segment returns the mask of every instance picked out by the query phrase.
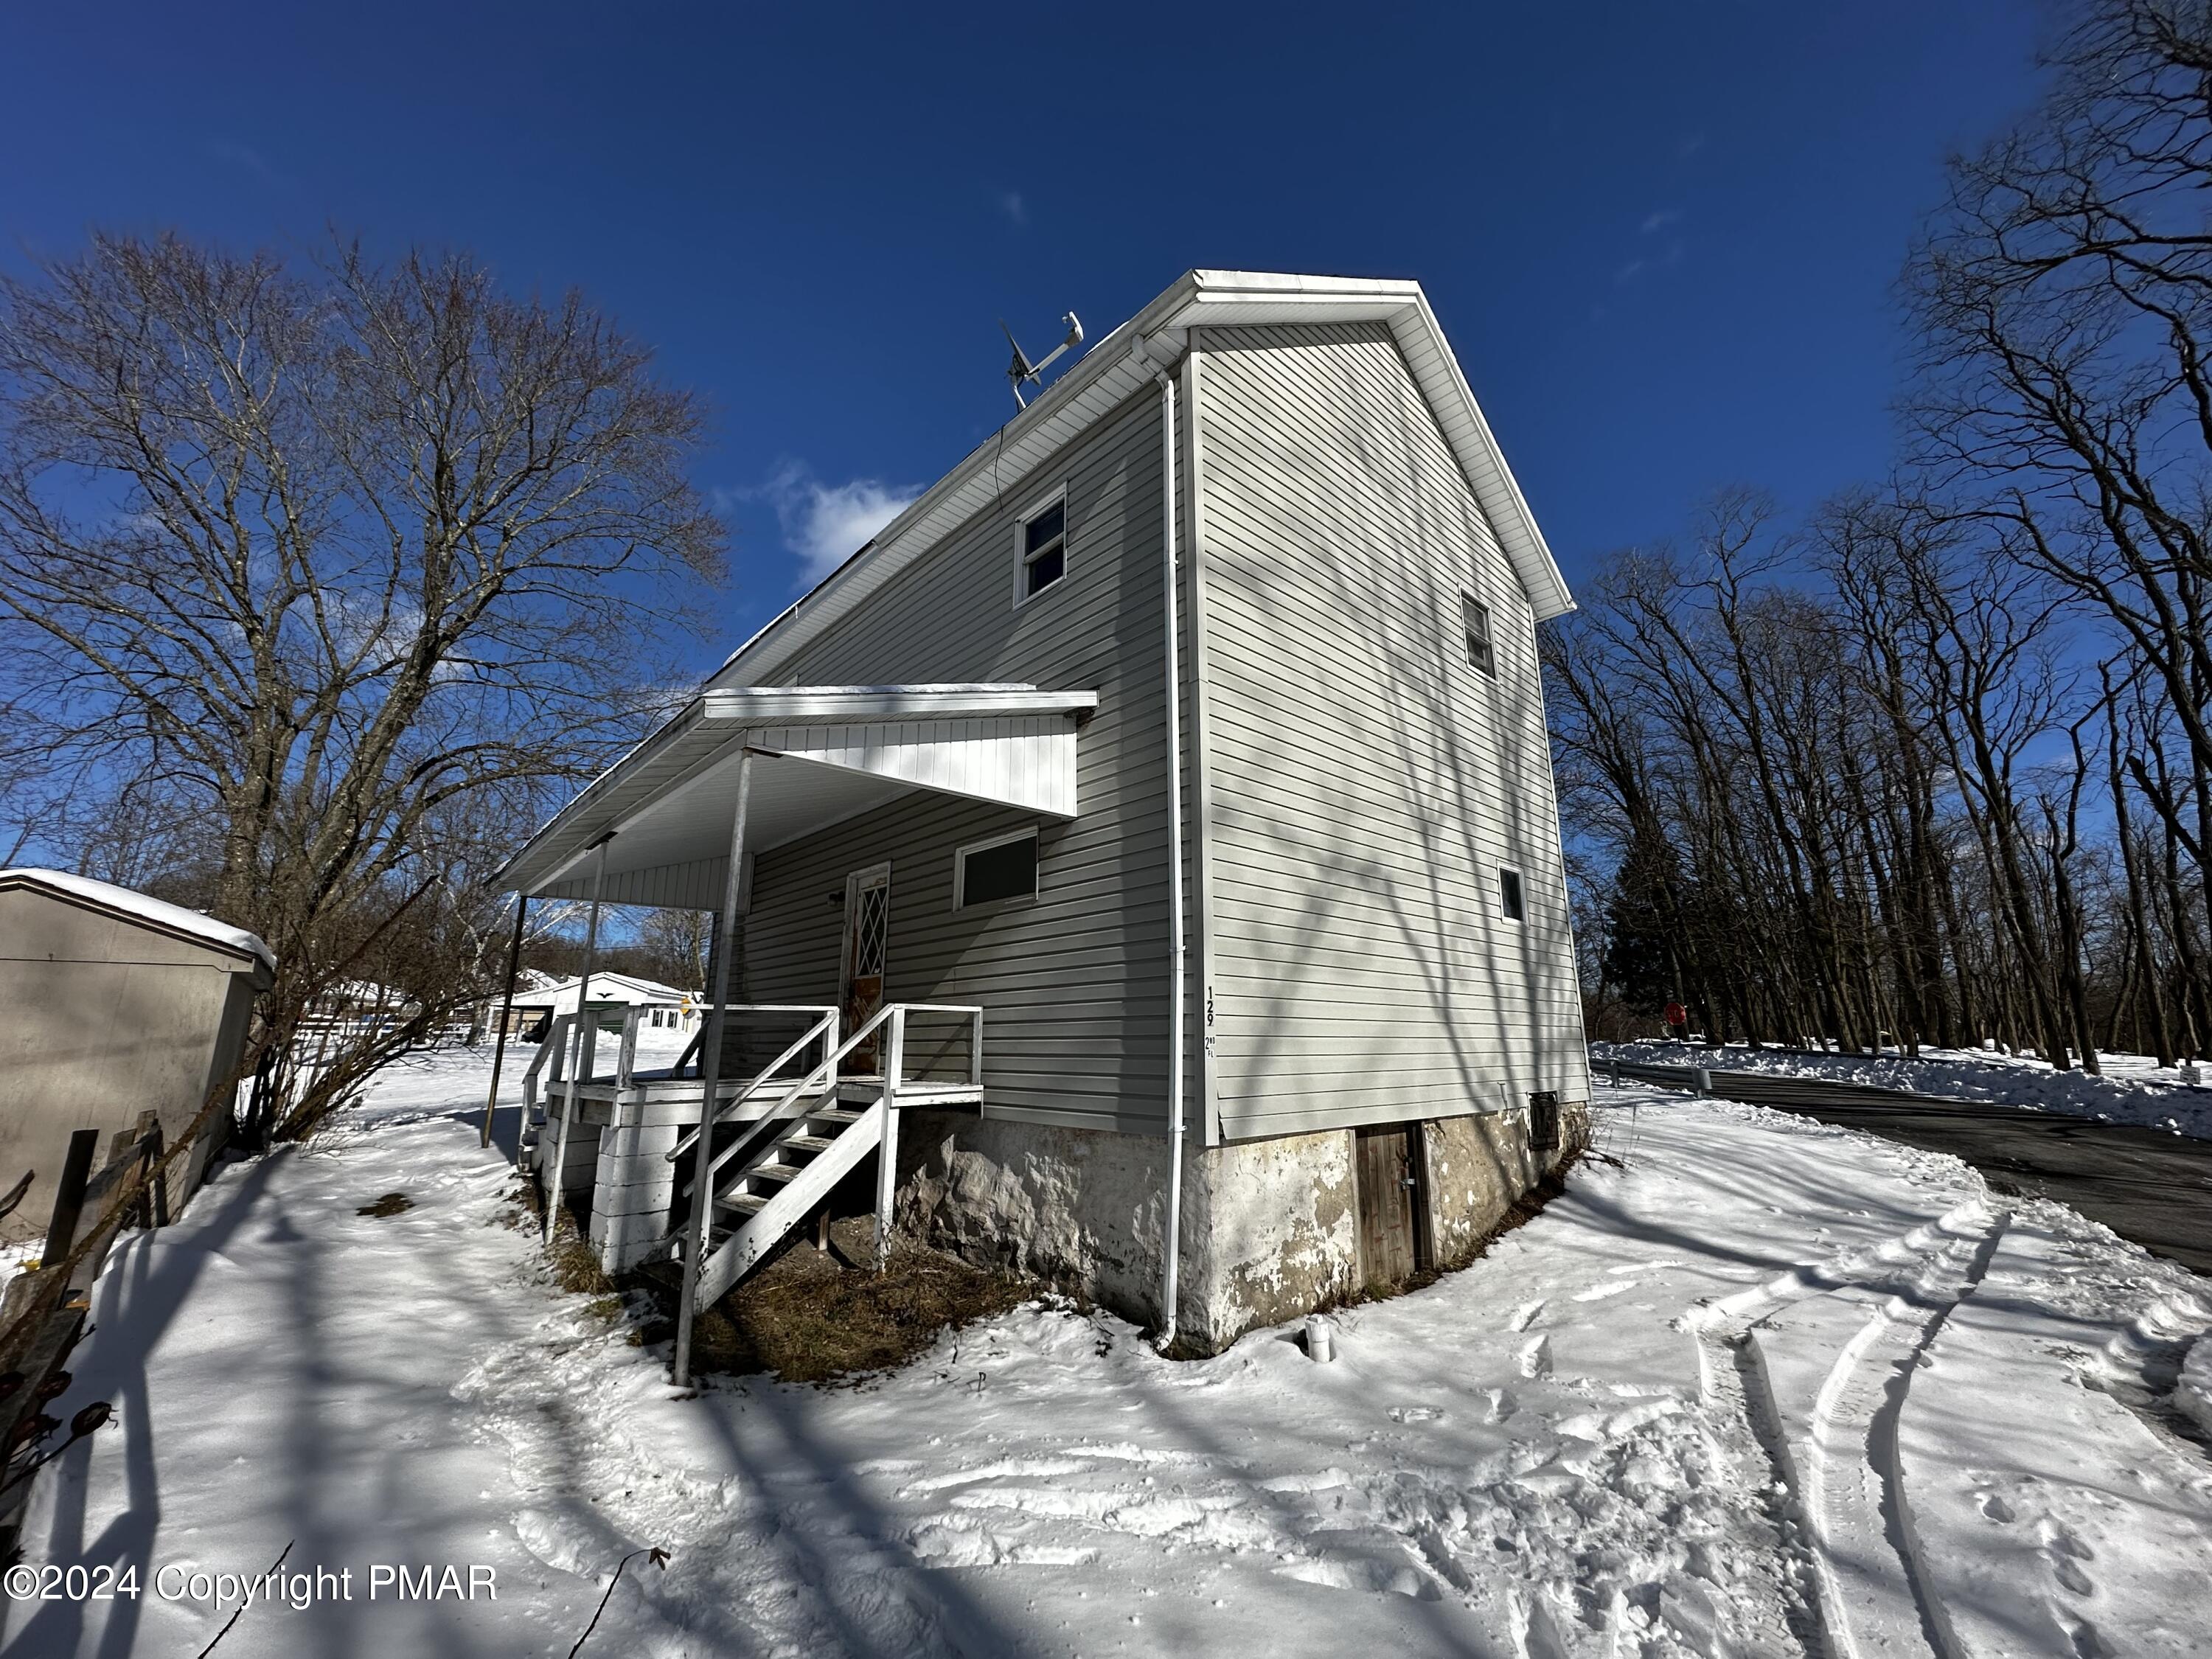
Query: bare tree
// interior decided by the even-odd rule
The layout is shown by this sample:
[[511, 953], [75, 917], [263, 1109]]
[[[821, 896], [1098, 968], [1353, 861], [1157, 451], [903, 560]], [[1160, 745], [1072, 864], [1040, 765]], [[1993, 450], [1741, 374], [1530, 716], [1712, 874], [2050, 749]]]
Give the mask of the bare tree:
[[480, 993], [483, 929], [460, 920], [482, 898], [486, 836], [509, 841], [559, 781], [588, 773], [650, 715], [701, 587], [720, 580], [722, 531], [683, 472], [703, 424], [697, 400], [655, 380], [647, 352], [576, 297], [510, 297], [467, 255], [412, 252], [386, 267], [345, 246], [304, 271], [268, 254], [239, 257], [181, 240], [99, 235], [82, 256], [0, 287], [0, 696], [12, 700], [42, 767], [196, 833], [186, 879], [209, 908], [268, 938], [283, 963], [264, 1040], [286, 1046], [310, 1011], [373, 964], [392, 980], [401, 1015], [325, 1066], [279, 1128], [308, 1127], [398, 1044], [417, 1039]]
[[639, 946], [652, 956], [671, 983], [688, 991], [701, 991], [707, 982], [711, 926], [709, 913], [681, 908], [657, 908], [647, 914], [639, 928]]
[[[2161, 690], [2185, 750], [2194, 841], [2212, 845], [2212, 227], [2203, 210], [2212, 173], [2212, 8], [2169, 0], [2089, 0], [2045, 53], [2054, 76], [2049, 97], [2021, 127], [1952, 165], [1950, 199], [1912, 259], [1909, 283], [1926, 345], [1917, 394], [1921, 455], [1945, 491], [2011, 526], [2011, 545], [2108, 625]], [[2200, 889], [2212, 870], [2197, 859]]]

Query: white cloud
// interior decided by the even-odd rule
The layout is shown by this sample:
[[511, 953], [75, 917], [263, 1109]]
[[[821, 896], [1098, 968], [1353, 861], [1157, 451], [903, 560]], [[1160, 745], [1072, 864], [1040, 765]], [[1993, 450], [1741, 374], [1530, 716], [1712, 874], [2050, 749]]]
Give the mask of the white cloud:
[[737, 492], [740, 498], [765, 499], [775, 509], [786, 544], [799, 558], [805, 580], [811, 584], [832, 572], [908, 505], [920, 491], [863, 477], [836, 485], [822, 483], [802, 462], [787, 462], [759, 489]]
[[1684, 215], [1678, 210], [1658, 210], [1649, 214], [1641, 223], [1640, 229], [1643, 234], [1652, 234], [1681, 221]]
[[1003, 193], [1000, 199], [1000, 206], [1012, 223], [1018, 227], [1027, 223], [1027, 211], [1023, 196], [1018, 191]]

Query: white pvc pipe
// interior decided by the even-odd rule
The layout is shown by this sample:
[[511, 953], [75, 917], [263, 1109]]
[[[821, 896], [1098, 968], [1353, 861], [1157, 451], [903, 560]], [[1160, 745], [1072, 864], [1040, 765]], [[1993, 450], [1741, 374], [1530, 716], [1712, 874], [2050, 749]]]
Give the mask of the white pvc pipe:
[[1165, 671], [1170, 924], [1169, 1046], [1170, 1170], [1165, 1217], [1160, 1348], [1165, 1350], [1175, 1342], [1177, 1328], [1181, 1196], [1185, 1118], [1185, 986], [1186, 922], [1183, 889], [1183, 830], [1181, 793], [1182, 766], [1180, 714], [1179, 624], [1176, 442], [1176, 381], [1165, 370], [1154, 371], [1163, 392], [1164, 660]]

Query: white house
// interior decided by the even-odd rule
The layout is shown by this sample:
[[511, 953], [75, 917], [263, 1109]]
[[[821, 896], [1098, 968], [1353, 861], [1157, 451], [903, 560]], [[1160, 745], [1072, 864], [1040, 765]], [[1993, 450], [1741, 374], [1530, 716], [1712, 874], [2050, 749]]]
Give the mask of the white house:
[[[641, 977], [600, 970], [590, 975], [590, 1004], [605, 1016], [634, 1008], [642, 1011], [641, 1025], [649, 1031], [690, 1033], [696, 1029], [702, 1008], [696, 994]], [[561, 980], [526, 969], [512, 1001], [512, 1029], [533, 1036], [542, 1036], [556, 1018], [574, 1016], [583, 986], [580, 977]]]
[[505, 874], [524, 893], [714, 910], [724, 1030], [681, 1075], [599, 1076], [555, 1088], [532, 1158], [582, 1203], [609, 1263], [678, 1250], [702, 1306], [755, 1264], [849, 1175], [875, 1168], [879, 1212], [945, 1247], [1073, 1286], [1206, 1350], [1351, 1290], [1460, 1259], [1558, 1155], [1557, 1117], [1587, 1101], [1588, 1077], [1534, 630], [1572, 600], [1419, 284], [1410, 282], [1195, 270], [1115, 330], [832, 574], [732, 655], [684, 709], [529, 839]]

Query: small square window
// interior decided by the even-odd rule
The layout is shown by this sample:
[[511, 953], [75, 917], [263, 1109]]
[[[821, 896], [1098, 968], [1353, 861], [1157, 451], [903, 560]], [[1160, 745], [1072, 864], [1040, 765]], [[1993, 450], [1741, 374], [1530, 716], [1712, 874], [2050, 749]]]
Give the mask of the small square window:
[[1030, 599], [1064, 576], [1066, 568], [1066, 509], [1064, 495], [1036, 511], [1021, 521], [1019, 540], [1023, 568], [1017, 601]]
[[1524, 920], [1524, 904], [1522, 878], [1516, 870], [1501, 867], [1498, 872], [1499, 897], [1502, 915], [1509, 921], [1520, 922]]
[[1489, 609], [1470, 595], [1462, 595], [1462, 612], [1468, 661], [1494, 678], [1497, 672]]
[[1038, 889], [1038, 837], [1034, 829], [1013, 836], [959, 848], [956, 854], [955, 910], [1035, 897]]

